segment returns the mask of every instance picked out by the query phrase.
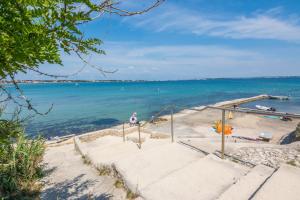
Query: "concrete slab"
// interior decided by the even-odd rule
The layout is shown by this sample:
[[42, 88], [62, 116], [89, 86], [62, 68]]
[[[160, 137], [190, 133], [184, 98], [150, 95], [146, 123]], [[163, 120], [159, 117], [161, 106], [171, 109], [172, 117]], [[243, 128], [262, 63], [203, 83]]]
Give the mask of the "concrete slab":
[[263, 165], [257, 165], [245, 176], [240, 179], [221, 195], [218, 199], [219, 200], [234, 200], [249, 199], [255, 192], [264, 182], [267, 178], [271, 176], [274, 171], [274, 169]]
[[282, 165], [277, 172], [276, 171], [273, 175], [263, 186], [257, 193], [254, 197], [253, 199], [258, 200], [270, 200], [268, 199], [277, 200], [287, 199], [292, 200], [298, 200], [300, 197], [300, 169], [289, 165]]
[[81, 142], [82, 146], [82, 148], [101, 148], [103, 149], [113, 145], [119, 144], [123, 141], [122, 138], [114, 136], [113, 136], [107, 135], [109, 136], [100, 137], [95, 140], [94, 140], [90, 142]]
[[[182, 139], [181, 141], [182, 143], [187, 144], [201, 150], [202, 151], [209, 153], [214, 153], [216, 151], [221, 149], [221, 144], [218, 140], [217, 142], [212, 140], [208, 138], [203, 138], [199, 139]], [[226, 141], [226, 147], [228, 143]], [[227, 152], [228, 148], [226, 148], [226, 152]]]
[[232, 162], [222, 160], [211, 154], [195, 162], [193, 162], [185, 167], [173, 172], [164, 178], [142, 189], [141, 192], [142, 196], [146, 199], [150, 199], [179, 200], [185, 199], [194, 200], [202, 200], [215, 199], [241, 177], [245, 175], [250, 170], [245, 167]]
[[195, 162], [204, 157], [204, 154], [198, 152], [191, 149], [185, 147], [177, 143], [169, 143], [164, 145], [158, 146], [149, 150], [141, 151], [137, 154], [133, 154], [129, 156], [118, 159], [114, 162], [116, 168], [123, 177], [128, 187], [135, 191], [136, 189], [139, 191], [151, 184], [155, 183], [171, 173], [188, 165], [193, 162]]
[[152, 148], [169, 143], [171, 142], [165, 139], [155, 140], [150, 140], [142, 144], [142, 148], [139, 150], [138, 145], [131, 141], [125, 141], [127, 142], [120, 141], [120, 137], [108, 136], [104, 136], [106, 137], [99, 138], [91, 144], [89, 143], [81, 143], [81, 149], [82, 153], [88, 156], [88, 157], [92, 162], [95, 166], [102, 165], [111, 165], [116, 161], [129, 156], [138, 154]]

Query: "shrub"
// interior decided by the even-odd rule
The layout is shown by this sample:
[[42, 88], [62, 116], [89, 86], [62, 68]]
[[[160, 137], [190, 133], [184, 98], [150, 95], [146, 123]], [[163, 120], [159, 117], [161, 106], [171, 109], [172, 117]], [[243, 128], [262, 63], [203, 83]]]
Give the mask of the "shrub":
[[0, 142], [0, 195], [8, 199], [25, 199], [36, 195], [40, 188], [41, 187], [37, 184], [37, 180], [42, 177], [42, 168], [41, 163], [43, 156], [45, 148], [43, 139], [39, 138], [32, 140], [26, 138], [20, 124], [16, 121], [9, 121], [1, 120], [0, 125], [1, 134], [6, 132], [7, 136], [3, 135], [2, 134]]
[[[23, 133], [23, 129], [20, 122], [16, 119], [7, 120], [3, 119], [0, 119], [0, 144], [8, 144], [10, 143], [21, 134]], [[1, 110], [0, 113], [0, 118], [2, 114], [1, 115]]]

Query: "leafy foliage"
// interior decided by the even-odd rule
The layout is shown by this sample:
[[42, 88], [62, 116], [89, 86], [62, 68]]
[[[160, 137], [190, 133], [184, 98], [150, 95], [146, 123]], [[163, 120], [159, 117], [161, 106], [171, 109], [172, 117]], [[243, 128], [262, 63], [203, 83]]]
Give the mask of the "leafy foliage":
[[0, 78], [4, 78], [9, 75], [12, 76], [18, 72], [26, 73], [27, 70], [35, 70], [41, 64], [46, 62], [51, 63], [62, 64], [60, 53], [61, 50], [69, 54], [73, 52], [79, 56], [93, 52], [104, 54], [104, 51], [99, 48], [102, 40], [95, 38], [87, 38], [80, 29], [80, 25], [91, 21], [100, 17], [106, 13], [111, 13], [123, 16], [129, 16], [137, 14], [142, 14], [159, 5], [163, 0], [157, 0], [153, 5], [142, 11], [132, 12], [117, 7], [121, 2], [113, 0], [34, 0], [2, 0], [0, 3], [0, 62], [1, 66], [0, 71]]
[[11, 120], [0, 119], [0, 143], [7, 143], [11, 142], [12, 139], [17, 138], [22, 131], [23, 130], [19, 123], [17, 121]]
[[20, 120], [19, 118], [20, 110], [15, 110], [11, 115], [10, 119], [8, 119], [7, 115], [6, 117], [4, 116], [5, 108], [3, 107], [4, 108], [0, 108], [0, 144], [4, 144], [3, 143], [7, 144], [15, 141], [17, 137], [19, 137], [23, 132], [22, 122], [28, 119]]
[[[60, 48], [69, 53], [72, 51], [85, 54], [89, 51], [100, 53], [105, 53], [95, 46], [101, 44], [100, 40], [95, 38], [85, 39], [83, 32], [79, 30], [78, 25], [92, 20], [90, 14], [99, 9], [91, 1], [81, 0], [17, 0], [5, 0], [0, 2], [0, 60], [1, 66], [0, 71], [0, 75], [3, 79], [9, 74], [13, 74], [17, 72], [24, 72], [28, 69], [37, 67], [44, 62], [61, 64], [60, 53]], [[83, 2], [88, 7], [87, 11], [83, 11], [75, 5]]]
[[[104, 75], [107, 73], [113, 73], [116, 71], [106, 71], [100, 67], [95, 66], [91, 64], [84, 59], [84, 55], [91, 53], [106, 54], [100, 47], [102, 42], [99, 38], [87, 37], [81, 29], [81, 25], [102, 17], [105, 13], [114, 14], [120, 16], [129, 16], [142, 14], [161, 4], [165, 0], [152, 0], [154, 2], [144, 9], [137, 11], [129, 11], [120, 7], [122, 0], [0, 0], [0, 96], [0, 103], [6, 101], [12, 101], [19, 107], [27, 108], [38, 114], [43, 114], [34, 108], [30, 100], [26, 98], [15, 79], [16, 73], [25, 73], [29, 71], [33, 71], [39, 74], [54, 78], [62, 77], [66, 78], [70, 75], [56, 75], [40, 72], [39, 67], [42, 63], [58, 64], [62, 65], [61, 54], [62, 51], [68, 54], [75, 54], [83, 61], [84, 65], [81, 69], [71, 75], [75, 75], [81, 72], [85, 66], [89, 66], [99, 71]], [[13, 96], [1, 83], [1, 81], [8, 81], [13, 84], [20, 96], [25, 97], [21, 100]], [[52, 106], [45, 114], [50, 111]]]

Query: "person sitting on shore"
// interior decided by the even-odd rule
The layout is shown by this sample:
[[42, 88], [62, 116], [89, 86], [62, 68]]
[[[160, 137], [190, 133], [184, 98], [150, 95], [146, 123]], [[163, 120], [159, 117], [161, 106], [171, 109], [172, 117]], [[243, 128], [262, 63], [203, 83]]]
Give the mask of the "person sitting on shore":
[[133, 126], [137, 124], [138, 123], [137, 114], [135, 111], [131, 116], [129, 120], [130, 124], [130, 126]]
[[151, 123], [155, 123], [155, 118], [156, 117], [152, 116], [150, 122]]

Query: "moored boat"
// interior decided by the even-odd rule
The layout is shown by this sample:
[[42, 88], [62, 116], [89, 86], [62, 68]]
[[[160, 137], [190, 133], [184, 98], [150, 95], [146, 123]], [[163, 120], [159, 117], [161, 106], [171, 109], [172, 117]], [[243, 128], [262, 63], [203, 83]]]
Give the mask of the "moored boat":
[[258, 105], [256, 105], [256, 108], [260, 110], [269, 111], [273, 111], [273, 112], [277, 110], [273, 107], [270, 107]]

